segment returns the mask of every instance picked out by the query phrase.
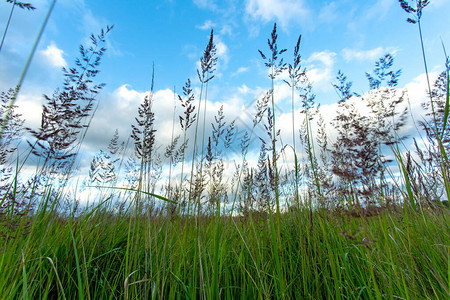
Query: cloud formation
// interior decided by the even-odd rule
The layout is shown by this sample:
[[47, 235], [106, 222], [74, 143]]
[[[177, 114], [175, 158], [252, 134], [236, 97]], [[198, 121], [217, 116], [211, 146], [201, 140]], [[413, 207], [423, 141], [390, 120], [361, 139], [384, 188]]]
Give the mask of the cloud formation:
[[216, 26], [217, 25], [210, 20], [206, 20], [202, 25], [199, 25], [196, 27], [202, 30], [210, 30]]
[[334, 63], [335, 65], [335, 58], [337, 54], [328, 50], [326, 50], [319, 52], [315, 52], [306, 60], [307, 68], [307, 75], [309, 79], [313, 84], [315, 88], [323, 90], [329, 90], [331, 87], [330, 83], [332, 78]]
[[64, 52], [63, 50], [58, 48], [53, 41], [47, 46], [46, 50], [41, 50], [40, 53], [43, 57], [51, 66], [59, 68], [66, 67], [67, 67], [67, 63], [63, 56]]
[[217, 6], [215, 2], [215, 0], [193, 0], [194, 4], [200, 8], [205, 9], [209, 9], [213, 10], [217, 8]]
[[338, 10], [338, 5], [333, 1], [321, 7], [318, 17], [320, 22], [327, 23], [331, 23], [335, 21], [338, 17], [337, 8]]
[[341, 51], [342, 56], [343, 56], [347, 63], [348, 62], [354, 61], [356, 60], [360, 61], [364, 61], [368, 60], [373, 61], [379, 58], [385, 54], [387, 53], [394, 54], [397, 52], [397, 49], [391, 48], [393, 47], [388, 48], [384, 48], [380, 46], [376, 48], [367, 50], [360, 50], [345, 48]]
[[286, 29], [288, 25], [292, 22], [296, 23], [305, 18], [308, 17], [309, 11], [306, 7], [303, 0], [246, 0], [245, 7], [247, 15], [251, 18], [255, 20], [260, 20], [264, 22], [275, 21], [280, 24], [282, 28]]

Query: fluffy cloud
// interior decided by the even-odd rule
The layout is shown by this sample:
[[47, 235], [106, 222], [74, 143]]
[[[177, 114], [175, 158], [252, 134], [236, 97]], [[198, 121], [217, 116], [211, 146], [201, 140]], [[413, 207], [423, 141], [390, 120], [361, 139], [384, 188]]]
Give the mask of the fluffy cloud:
[[367, 60], [373, 61], [379, 58], [386, 53], [388, 53], [395, 54], [398, 50], [394, 48], [388, 48], [378, 47], [373, 49], [367, 50], [358, 50], [346, 48], [344, 48], [341, 52], [342, 55], [347, 62], [350, 62], [356, 60], [362, 61]]
[[233, 33], [232, 28], [231, 26], [226, 24], [227, 25], [224, 25], [220, 31], [221, 34], [223, 35], [227, 35], [231, 36]]
[[40, 93], [42, 91], [34, 91], [23, 89], [19, 95], [16, 102], [17, 108], [17, 112], [22, 115], [22, 117], [25, 121], [25, 126], [35, 129], [39, 127], [41, 123], [42, 106], [43, 98]]
[[397, 5], [396, 3], [393, 3], [396, 1], [386, 0], [378, 0], [367, 12], [365, 15], [368, 18], [377, 18], [384, 17], [392, 7], [394, 4]]
[[215, 4], [215, 0], [193, 0], [194, 4], [198, 6], [200, 8], [205, 9], [209, 9], [213, 10], [217, 8], [217, 5]]
[[216, 26], [217, 25], [210, 20], [206, 20], [202, 25], [200, 25], [196, 27], [202, 30], [210, 30]]
[[[423, 109], [421, 104], [430, 100], [427, 93], [428, 88], [427, 87], [427, 81], [426, 74], [424, 73], [414, 78], [410, 83], [406, 84], [404, 88], [407, 92], [409, 104], [411, 110], [415, 119], [418, 120], [422, 120], [423, 114]], [[431, 84], [438, 78], [439, 73], [435, 72], [435, 73], [431, 72], [429, 76]]]
[[51, 42], [47, 47], [45, 50], [41, 50], [40, 53], [43, 57], [51, 66], [59, 68], [66, 67], [67, 63], [63, 56], [64, 52], [64, 51], [60, 49], [56, 46], [54, 42]]
[[246, 12], [249, 17], [253, 19], [260, 20], [267, 22], [275, 20], [280, 24], [282, 28], [287, 28], [290, 22], [298, 22], [298, 20], [302, 20], [308, 17], [309, 12], [305, 5], [304, 1], [300, 0], [246, 0]]
[[216, 36], [216, 52], [218, 57], [223, 60], [224, 64], [226, 65], [229, 61], [228, 48], [227, 46], [222, 40], [219, 36]]
[[332, 78], [333, 69], [335, 62], [336, 53], [328, 50], [319, 52], [315, 52], [306, 60], [307, 66], [307, 73], [309, 80], [313, 83], [314, 87], [323, 90], [329, 90], [331, 87], [330, 83]]
[[244, 66], [240, 67], [233, 73], [232, 72], [232, 76], [236, 76], [242, 73], [248, 72], [249, 70], [249, 68], [247, 67], [242, 67]]
[[335, 21], [338, 17], [337, 11], [338, 5], [333, 1], [326, 5], [322, 6], [319, 13], [319, 20], [324, 23], [331, 23]]
[[[92, 151], [105, 148], [117, 127], [122, 140], [126, 140], [131, 132], [131, 124], [135, 124], [138, 108], [144, 100], [145, 96], [149, 95], [148, 91], [141, 92], [134, 90], [130, 85], [122, 85], [111, 93], [100, 96], [100, 104], [89, 129], [84, 145], [85, 150]], [[155, 114], [156, 141], [160, 151], [164, 151], [165, 147], [171, 143], [172, 133], [173, 126], [175, 135], [181, 134], [179, 123], [179, 115], [184, 115], [177, 97], [172, 91], [168, 89], [154, 91], [152, 109]], [[211, 136], [212, 132], [211, 123], [215, 122], [214, 117], [222, 104], [224, 107], [225, 121], [229, 124], [235, 117], [239, 116], [242, 106], [242, 99], [237, 95], [227, 98], [227, 102], [222, 102], [218, 101], [214, 102], [208, 100], [206, 103], [206, 128], [205, 137]], [[198, 138], [202, 136], [204, 108], [204, 102], [202, 98]], [[188, 136], [191, 142], [194, 140], [195, 132], [195, 123], [190, 129]], [[196, 114], [199, 106], [197, 96], [194, 105]], [[129, 149], [132, 149], [132, 141], [130, 141]], [[175, 120], [174, 117], [174, 108], [175, 110]]]
[[[139, 106], [149, 91], [136, 91], [130, 85], [122, 85], [109, 94], [100, 94], [100, 104], [83, 143], [81, 169], [86, 169], [94, 153], [101, 149], [105, 149], [117, 127], [122, 141], [127, 141]], [[245, 105], [244, 99], [248, 99], [248, 96], [261, 96], [261, 89], [252, 89], [243, 85], [226, 97], [226, 101], [206, 101], [205, 142], [212, 133], [211, 123], [215, 122], [214, 117], [219, 109], [223, 104], [227, 125], [234, 119], [240, 133], [243, 129], [251, 130], [255, 106], [255, 102]], [[166, 89], [155, 91], [153, 99], [153, 109], [155, 116], [156, 139], [159, 151], [163, 152], [165, 147], [170, 144], [172, 136], [172, 129], [175, 125], [174, 135], [181, 134], [178, 123], [178, 115], [183, 113], [175, 96], [171, 90]], [[423, 73], [405, 86], [408, 92], [412, 113], [418, 120], [423, 113], [419, 103], [426, 100], [426, 79]], [[40, 120], [40, 107], [41, 97], [35, 97], [24, 93], [19, 101], [19, 111], [29, 120], [28, 127], [38, 127]], [[292, 145], [292, 115], [290, 110], [283, 111], [276, 108], [277, 118], [277, 129], [281, 129], [281, 139], [284, 144]], [[327, 123], [327, 131], [331, 142], [334, 138], [336, 132], [329, 124], [336, 114], [338, 104], [322, 105], [320, 110]], [[258, 157], [258, 151], [261, 144], [257, 137], [267, 137], [264, 133], [264, 128], [256, 128], [250, 148], [251, 153], [247, 156], [250, 165], [255, 165]], [[234, 168], [233, 158], [239, 160], [240, 151], [239, 140], [242, 136], [237, 136], [233, 150], [226, 152], [223, 158], [227, 161], [226, 170], [230, 176]], [[334, 63], [334, 55], [328, 51], [316, 53], [309, 58], [310, 62], [319, 63], [325, 67], [331, 68]], [[290, 90], [285, 84], [275, 86], [275, 99], [288, 99]], [[297, 106], [295, 113], [295, 124], [296, 140], [298, 137], [298, 129], [304, 117]], [[289, 167], [293, 159], [293, 153], [288, 146], [285, 152], [285, 167]], [[355, 97], [352, 100], [361, 112], [365, 111], [364, 101]], [[203, 125], [203, 100], [201, 104], [199, 131], [198, 136], [201, 140]], [[195, 132], [195, 124], [190, 130], [188, 138], [193, 143]], [[408, 126], [407, 131], [410, 137], [417, 134], [412, 126]], [[133, 143], [130, 139], [128, 153], [133, 152]], [[188, 149], [188, 162], [192, 154], [192, 149]], [[297, 151], [301, 151], [300, 142], [297, 140]], [[312, 131], [316, 133], [316, 126], [314, 121]], [[195, 102], [197, 113], [198, 103], [198, 97]], [[173, 125], [174, 108], [175, 110], [175, 123]], [[432, 81], [438, 74], [432, 74]]]

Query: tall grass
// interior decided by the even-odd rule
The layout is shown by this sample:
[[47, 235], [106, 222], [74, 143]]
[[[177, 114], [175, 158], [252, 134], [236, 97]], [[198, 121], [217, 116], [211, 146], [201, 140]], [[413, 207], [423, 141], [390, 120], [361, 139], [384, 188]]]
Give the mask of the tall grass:
[[[450, 211], [443, 200], [449, 194], [447, 144], [444, 138], [449, 111], [449, 85], [447, 68], [445, 108], [442, 114], [432, 106], [438, 99], [431, 98], [433, 124], [439, 124], [438, 118], [444, 119], [444, 127], [436, 130], [437, 148], [426, 153], [439, 153], [437, 164], [432, 159], [433, 179], [447, 192], [438, 199], [426, 199], [424, 180], [426, 175], [396, 141], [389, 141], [402, 177], [403, 189], [392, 172], [392, 194], [380, 184], [378, 193], [363, 194], [366, 181], [343, 178], [348, 189], [343, 192], [324, 179], [338, 176], [337, 172], [321, 178], [328, 166], [319, 165], [316, 152], [318, 143], [326, 157], [326, 136], [321, 133], [322, 142], [317, 141], [313, 132], [314, 104], [306, 74], [300, 63], [299, 38], [294, 51], [294, 63], [286, 67], [281, 56], [286, 50], [278, 50], [275, 24], [268, 42], [270, 56], [258, 51], [269, 69], [270, 88], [257, 102], [253, 125], [240, 142], [242, 159], [236, 166], [233, 178], [222, 180], [223, 171], [220, 167], [220, 152], [230, 146], [234, 123], [229, 125], [223, 148], [219, 149], [219, 141], [224, 132], [223, 109], [219, 110], [212, 136], [207, 142], [206, 107], [209, 83], [214, 77], [216, 58], [212, 30], [198, 73], [201, 86], [197, 102], [189, 79], [183, 88], [183, 95], [177, 96], [183, 110], [179, 116], [181, 136], [176, 138], [172, 130], [171, 143], [166, 149], [170, 173], [164, 196], [157, 194], [154, 169], [159, 165], [154, 131], [153, 87], [141, 106], [133, 130], [136, 158], [140, 160], [139, 174], [126, 186], [117, 186], [119, 176], [100, 177], [97, 183], [110, 183], [102, 191], [100, 201], [85, 207], [77, 206], [77, 199], [69, 193], [70, 183], [45, 185], [39, 180], [21, 184], [19, 163], [0, 192], [0, 295], [5, 299], [163, 299], [272, 298], [287, 299], [446, 299], [450, 294]], [[285, 150], [276, 126], [275, 84], [282, 72], [289, 72], [292, 106], [292, 132], [294, 159], [293, 174], [282, 168], [279, 158]], [[257, 168], [250, 166], [246, 158], [257, 126], [262, 124], [266, 130]], [[302, 99], [302, 114], [305, 132], [299, 137], [305, 142], [306, 160], [302, 160], [296, 141], [296, 100], [298, 96]], [[18, 115], [2, 110], [2, 121], [6, 129]], [[350, 98], [349, 86], [340, 72], [343, 94], [344, 102]], [[112, 146], [108, 168], [123, 159], [113, 157], [119, 149]], [[301, 170], [310, 176], [300, 185]], [[404, 9], [412, 11], [405, 1], [400, 1]], [[116, 189], [123, 193], [112, 201]], [[295, 199], [292, 206], [281, 199]], [[192, 129], [195, 140], [188, 141]], [[2, 140], [2, 147], [13, 153]], [[1, 156], [0, 163], [4, 164], [7, 156]], [[179, 180], [172, 178], [179, 169]], [[118, 141], [117, 131], [113, 140]]]
[[[386, 210], [373, 217], [354, 217], [345, 213], [313, 214], [314, 230], [310, 230], [310, 211], [302, 209], [283, 215], [280, 221], [281, 238], [278, 250], [283, 253], [284, 277], [280, 279], [272, 248], [271, 221], [264, 217], [252, 216], [248, 218], [236, 217], [231, 220], [203, 217], [200, 226], [196, 226], [194, 220], [179, 218], [170, 221], [163, 216], [156, 216], [152, 219], [143, 218], [132, 227], [140, 244], [146, 240], [147, 232], [151, 232], [152, 246], [150, 253], [146, 253], [144, 245], [130, 248], [128, 223], [138, 221], [130, 214], [114, 215], [100, 205], [91, 211], [84, 211], [75, 219], [57, 218], [54, 211], [38, 211], [32, 227], [26, 235], [6, 240], [1, 255], [0, 291], [2, 295], [12, 298], [27, 293], [31, 299], [62, 297], [63, 293], [68, 297], [115, 298], [191, 298], [215, 297], [232, 298], [369, 298], [425, 298], [444, 299], [449, 295], [448, 274], [448, 236], [449, 230], [448, 211], [425, 211], [420, 215], [413, 213], [402, 214], [393, 210]], [[146, 263], [155, 266], [152, 274], [144, 272]], [[134, 267], [131, 273], [125, 262], [127, 258]], [[200, 259], [203, 267], [203, 279], [199, 275]], [[279, 280], [284, 279], [284, 289], [280, 290]], [[198, 229], [203, 239], [197, 239]], [[226, 226], [217, 226], [220, 221]]]

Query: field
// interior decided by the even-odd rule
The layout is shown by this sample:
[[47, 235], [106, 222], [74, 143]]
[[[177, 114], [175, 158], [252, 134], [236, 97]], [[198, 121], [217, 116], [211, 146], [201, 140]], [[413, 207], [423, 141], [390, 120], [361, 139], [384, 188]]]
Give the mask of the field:
[[[65, 81], [51, 96], [46, 96], [40, 128], [25, 128], [15, 105], [35, 47], [16, 87], [1, 93], [0, 197], [0, 299], [379, 299], [447, 299], [450, 295], [450, 213], [448, 199], [450, 192], [449, 169], [450, 134], [447, 125], [450, 112], [449, 81], [450, 61], [446, 56], [445, 68], [435, 82], [430, 82], [420, 24], [422, 13], [429, 1], [416, 1], [417, 7], [399, 0], [411, 26], [418, 26], [428, 84], [428, 95], [423, 104], [423, 120], [409, 120], [405, 93], [397, 87], [400, 70], [394, 70], [394, 57], [388, 53], [376, 61], [374, 71], [366, 74], [371, 89], [363, 96], [354, 93], [346, 76], [340, 71], [333, 85], [340, 98], [335, 119], [325, 124], [301, 59], [301, 35], [293, 50], [294, 56], [291, 63], [283, 61], [287, 49], [278, 49], [276, 23], [269, 37], [266, 49], [258, 50], [267, 70], [270, 88], [255, 101], [253, 119], [240, 137], [234, 122], [226, 122], [222, 106], [210, 127], [206, 122], [208, 92], [215, 76], [217, 53], [213, 30], [198, 65], [198, 86], [187, 79], [182, 93], [173, 95], [181, 114], [173, 116], [170, 145], [159, 145], [156, 137], [153, 81], [156, 75], [153, 69], [152, 85], [137, 112], [130, 136], [123, 139], [116, 130], [106, 150], [100, 150], [92, 159], [88, 173], [82, 181], [77, 169], [83, 141], [96, 112], [96, 97], [104, 87], [96, 80], [112, 25], [91, 36], [90, 44], [80, 46], [80, 54], [73, 67], [63, 69]], [[283, 144], [278, 126], [275, 83], [282, 80], [292, 90], [292, 144]], [[424, 138], [409, 149], [401, 131], [411, 121]], [[33, 175], [25, 180], [22, 175], [31, 156], [39, 160]], [[28, 143], [26, 151], [15, 143], [24, 136]], [[355, 104], [362, 99], [367, 113], [361, 113]], [[31, 10], [32, 6], [13, 2], [11, 6]], [[255, 140], [261, 146], [257, 154], [253, 151]], [[296, 113], [298, 103], [300, 97], [301, 114]], [[46, 19], [36, 43], [45, 29]]]

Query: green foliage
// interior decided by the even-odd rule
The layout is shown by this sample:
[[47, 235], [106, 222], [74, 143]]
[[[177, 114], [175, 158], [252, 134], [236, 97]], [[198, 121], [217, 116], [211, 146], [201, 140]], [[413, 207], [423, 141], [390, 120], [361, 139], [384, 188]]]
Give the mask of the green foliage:
[[[448, 221], [450, 211], [437, 209], [403, 215], [399, 207], [394, 206], [377, 211], [367, 211], [359, 217], [352, 216], [349, 211], [321, 213], [317, 211], [310, 215], [308, 209], [295, 209], [283, 214], [280, 223], [282, 239], [278, 247], [285, 267], [282, 274], [278, 274], [273, 255], [270, 222], [267, 215], [256, 214], [228, 219], [209, 217], [202, 218], [200, 226], [196, 226], [193, 218], [179, 217], [170, 220], [161, 215], [149, 219], [137, 217], [129, 214], [119, 215], [112, 212], [104, 204], [84, 211], [72, 220], [55, 218], [55, 210], [39, 211], [29, 234], [15, 239], [3, 240], [0, 255], [0, 294], [14, 297], [27, 293], [30, 298], [55, 297], [63, 292], [73, 298], [84, 296], [94, 299], [113, 297], [135, 299], [153, 295], [157, 298], [196, 298], [220, 294], [220, 298], [276, 298], [282, 296], [299, 299], [311, 297], [317, 299], [340, 298], [426, 298], [445, 299], [450, 291], [447, 282], [448, 247], [450, 232]], [[134, 224], [130, 231], [137, 241], [127, 240], [128, 223]], [[125, 259], [134, 268], [126, 270]], [[280, 291], [279, 281], [284, 281], [284, 289]], [[202, 277], [199, 269], [200, 260], [202, 264]], [[197, 240], [197, 229], [202, 238]], [[315, 225], [311, 228], [310, 217]]]
[[[20, 167], [17, 162], [15, 175], [9, 168], [9, 183], [2, 185], [0, 208], [0, 294], [10, 298], [39, 299], [58, 298], [127, 299], [158, 298], [181, 299], [253, 298], [332, 299], [444, 299], [450, 295], [448, 198], [450, 189], [448, 169], [449, 62], [430, 93], [430, 104], [423, 104], [428, 113], [421, 125], [429, 142], [425, 148], [416, 145], [417, 160], [411, 151], [401, 151], [397, 131], [403, 126], [406, 112], [397, 109], [404, 97], [395, 90], [401, 71], [392, 70], [393, 58], [389, 53], [378, 60], [372, 74], [365, 73], [371, 90], [362, 99], [371, 113], [363, 116], [356, 108], [350, 82], [341, 71], [334, 86], [339, 96], [339, 112], [332, 123], [337, 131], [337, 138], [330, 142], [305, 70], [301, 65], [300, 36], [295, 47], [293, 63], [286, 65], [281, 56], [287, 49], [278, 50], [276, 23], [268, 41], [270, 55], [259, 52], [270, 72], [271, 88], [257, 99], [253, 127], [244, 133], [240, 142], [242, 163], [235, 162], [234, 175], [227, 179], [224, 154], [232, 147], [238, 131], [235, 122], [226, 122], [224, 107], [220, 107], [213, 123], [211, 136], [206, 136], [206, 109], [208, 85], [213, 78], [217, 60], [213, 32], [200, 60], [198, 76], [201, 85], [196, 114], [194, 91], [189, 78], [178, 98], [182, 110], [176, 123], [174, 107], [171, 143], [165, 146], [164, 159], [158, 151], [153, 103], [153, 70], [151, 92], [143, 99], [130, 137], [134, 142], [134, 156], [128, 157], [128, 187], [120, 184], [120, 166], [126, 155], [126, 145], [120, 145], [117, 130], [108, 147], [92, 159], [89, 181], [101, 191], [96, 203], [82, 207], [67, 186], [55, 187], [36, 180], [19, 188]], [[75, 63], [76, 67], [63, 71], [66, 79], [62, 88], [46, 99], [40, 129], [30, 130], [36, 142], [28, 142], [34, 154], [44, 159], [43, 173], [50, 167], [57, 175], [68, 177], [74, 166], [73, 162], [91, 119], [96, 95], [104, 85], [93, 83], [102, 55], [107, 31], [91, 38], [91, 47], [80, 47], [80, 57]], [[285, 70], [289, 74], [287, 83], [292, 90], [292, 145], [283, 144], [276, 126], [275, 82]], [[16, 148], [10, 142], [19, 135], [23, 121], [14, 112], [14, 103], [21, 81], [17, 89], [2, 94], [2, 133], [0, 162], [3, 166]], [[381, 148], [389, 145], [400, 170], [402, 188], [392, 173], [392, 183], [387, 182], [383, 173], [391, 170]], [[252, 166], [247, 157], [258, 124], [264, 130], [257, 165]], [[416, 8], [401, 0], [401, 7], [412, 16], [407, 22], [420, 24], [423, 9], [430, 1], [416, 1]], [[300, 136], [307, 158], [296, 148], [295, 99], [298, 95], [301, 100], [301, 117]], [[161, 181], [164, 162], [170, 166], [168, 184]], [[186, 154], [192, 149], [190, 176], [185, 174]], [[172, 181], [172, 167], [182, 166], [179, 181]], [[285, 151], [289, 147], [293, 150], [294, 166], [288, 162]], [[174, 137], [175, 128], [178, 124], [182, 135]], [[158, 186], [166, 192], [164, 197], [155, 191]], [[203, 100], [203, 125], [199, 124]]]

